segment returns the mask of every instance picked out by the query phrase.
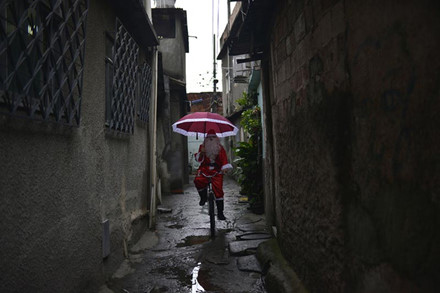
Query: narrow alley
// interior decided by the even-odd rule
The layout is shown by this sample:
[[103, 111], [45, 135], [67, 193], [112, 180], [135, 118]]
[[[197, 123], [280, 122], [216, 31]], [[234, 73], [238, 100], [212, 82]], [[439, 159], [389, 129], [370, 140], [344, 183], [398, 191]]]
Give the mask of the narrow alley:
[[[440, 1], [284, 0], [0, 0], [0, 293], [155, 293], [160, 292], [277, 293], [440, 293], [440, 61]], [[211, 180], [221, 219], [223, 203], [218, 172], [225, 172], [224, 222], [216, 219], [217, 238], [211, 240], [208, 206], [200, 206], [193, 175], [200, 166], [211, 172], [199, 181], [202, 198], [205, 182]]]
[[210, 239], [208, 210], [207, 204], [201, 208], [198, 204], [199, 198], [196, 190], [192, 184], [186, 185], [183, 194], [175, 194], [164, 196], [158, 210], [156, 231], [147, 231], [129, 251], [129, 256], [122, 264], [107, 284], [101, 287], [99, 293], [124, 292], [223, 292], [252, 292], [256, 293], [265, 292], [260, 266], [255, 255], [256, 250], [259, 243], [271, 237], [266, 228], [264, 215], [256, 215], [248, 210], [248, 203], [240, 203], [239, 187], [235, 181], [229, 178], [225, 178], [225, 213], [227, 221], [216, 221], [217, 235], [214, 241]]

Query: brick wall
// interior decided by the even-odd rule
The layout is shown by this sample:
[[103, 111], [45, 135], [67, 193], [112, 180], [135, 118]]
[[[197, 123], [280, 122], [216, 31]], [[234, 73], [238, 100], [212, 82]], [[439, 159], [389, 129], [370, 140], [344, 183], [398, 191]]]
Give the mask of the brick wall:
[[[210, 112], [212, 102], [213, 92], [204, 92], [200, 93], [188, 93], [187, 96], [188, 101], [191, 101], [191, 108], [190, 112]], [[222, 116], [223, 112], [222, 97], [222, 93], [216, 93], [218, 103], [217, 104], [217, 113], [221, 114]]]

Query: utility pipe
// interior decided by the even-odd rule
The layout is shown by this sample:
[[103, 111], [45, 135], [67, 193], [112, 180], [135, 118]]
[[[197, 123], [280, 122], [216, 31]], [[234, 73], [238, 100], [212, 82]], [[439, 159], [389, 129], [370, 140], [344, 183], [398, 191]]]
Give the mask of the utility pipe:
[[156, 193], [158, 189], [156, 185], [157, 185], [157, 171], [156, 162], [157, 152], [156, 148], [157, 126], [157, 113], [158, 73], [158, 51], [157, 47], [154, 47], [152, 66], [152, 90], [150, 102], [150, 122], [149, 120], [150, 127], [149, 131], [151, 140], [150, 157], [150, 178], [151, 190], [149, 222], [149, 227], [150, 229], [154, 227], [156, 223]]

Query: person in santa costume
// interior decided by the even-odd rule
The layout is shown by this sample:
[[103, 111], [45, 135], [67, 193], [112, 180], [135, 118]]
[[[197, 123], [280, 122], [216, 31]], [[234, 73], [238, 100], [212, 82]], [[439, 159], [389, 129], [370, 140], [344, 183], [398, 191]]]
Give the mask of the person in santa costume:
[[203, 174], [210, 176], [216, 173], [218, 174], [211, 178], [212, 188], [216, 198], [217, 214], [219, 220], [225, 220], [224, 211], [224, 207], [223, 176], [228, 170], [232, 169], [232, 165], [228, 161], [226, 152], [221, 143], [214, 130], [210, 129], [203, 143], [200, 145], [199, 150], [195, 155], [196, 161], [200, 163], [194, 182], [200, 196], [200, 200], [199, 205], [202, 206], [207, 202], [207, 191], [208, 179]]

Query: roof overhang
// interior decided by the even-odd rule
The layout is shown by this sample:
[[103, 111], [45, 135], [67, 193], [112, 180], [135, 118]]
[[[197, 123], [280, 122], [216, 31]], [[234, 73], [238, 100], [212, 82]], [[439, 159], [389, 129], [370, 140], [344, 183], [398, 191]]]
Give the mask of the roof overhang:
[[237, 111], [226, 117], [229, 120], [235, 124], [236, 124], [235, 122], [239, 120], [241, 118], [241, 114], [243, 113], [245, 109], [241, 109]]
[[169, 78], [170, 84], [171, 84], [177, 88], [180, 88], [186, 91], [186, 82], [182, 80], [176, 79], [172, 77], [169, 76]]
[[275, 5], [272, 1], [266, 0], [255, 0], [251, 1], [245, 1], [237, 3], [234, 9], [234, 13], [236, 8], [240, 10], [231, 15], [230, 21], [231, 27], [223, 43], [223, 45], [217, 59], [222, 59], [228, 50], [229, 48], [229, 55], [234, 56], [238, 55], [249, 54], [253, 60], [257, 60], [261, 59], [262, 54], [267, 47], [267, 38], [271, 27], [272, 11]]
[[259, 70], [253, 70], [251, 75], [250, 78], [248, 89], [248, 93], [254, 92], [258, 90], [257, 89], [260, 83], [261, 77], [261, 71]]
[[157, 38], [156, 33], [141, 1], [142, 0], [108, 0], [113, 6], [119, 19], [121, 20], [126, 28], [141, 47], [149, 47], [158, 46], [159, 42]]
[[242, 11], [241, 12], [242, 3], [240, 2], [235, 4], [235, 6], [229, 18], [228, 24], [227, 24], [225, 29], [221, 37], [220, 43], [221, 47], [220, 51], [218, 55], [217, 59], [222, 59], [228, 51], [228, 47], [230, 46], [232, 38], [229, 36], [235, 35], [243, 23], [241, 15]]

